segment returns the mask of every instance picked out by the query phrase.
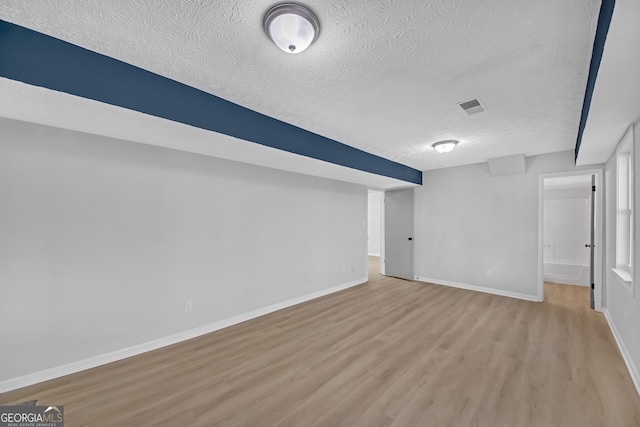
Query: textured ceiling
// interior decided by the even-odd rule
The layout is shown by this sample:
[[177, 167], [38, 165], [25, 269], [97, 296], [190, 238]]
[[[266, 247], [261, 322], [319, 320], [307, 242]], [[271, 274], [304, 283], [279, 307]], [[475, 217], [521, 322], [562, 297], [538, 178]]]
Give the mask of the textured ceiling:
[[640, 26], [638, 22], [640, 15], [640, 2], [636, 0], [616, 0], [615, 7], [594, 91], [590, 110], [577, 161], [578, 165], [585, 165], [606, 162], [630, 124], [640, 119], [640, 85], [637, 80], [640, 75]]
[[[273, 0], [238, 1], [176, 0], [32, 0], [28, 1], [4, 0], [0, 5], [0, 18], [70, 42], [154, 72], [343, 143], [422, 170], [480, 162], [490, 158], [521, 153], [529, 155], [574, 149], [600, 3], [596, 0], [482, 1], [369, 0], [305, 1], [321, 19], [321, 34], [313, 46], [300, 55], [288, 55], [278, 50], [264, 35], [261, 23], [263, 13], [273, 4]], [[472, 116], [466, 115], [455, 103], [479, 97], [488, 111]], [[443, 139], [460, 139], [460, 143], [454, 152], [442, 155], [429, 148], [430, 143]]]

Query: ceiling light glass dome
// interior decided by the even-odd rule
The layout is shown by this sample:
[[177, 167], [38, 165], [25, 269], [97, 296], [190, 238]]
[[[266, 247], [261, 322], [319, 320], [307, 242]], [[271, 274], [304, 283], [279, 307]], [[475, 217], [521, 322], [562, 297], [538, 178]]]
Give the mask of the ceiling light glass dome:
[[444, 141], [440, 141], [432, 144], [433, 148], [440, 153], [446, 153], [451, 151], [454, 149], [458, 142], [457, 140], [446, 140]]
[[301, 52], [308, 48], [318, 36], [320, 27], [318, 19], [312, 11], [304, 6], [293, 3], [283, 3], [274, 6], [266, 12], [263, 23], [265, 31], [276, 45], [283, 51], [289, 53], [296, 54]]

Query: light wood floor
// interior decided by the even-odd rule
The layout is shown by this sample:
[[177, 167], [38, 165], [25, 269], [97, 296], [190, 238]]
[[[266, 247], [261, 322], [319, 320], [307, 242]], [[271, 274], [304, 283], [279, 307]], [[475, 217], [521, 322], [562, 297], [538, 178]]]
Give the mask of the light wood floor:
[[123, 426], [488, 426], [640, 426], [640, 401], [603, 316], [588, 308], [588, 288], [553, 284], [545, 285], [547, 303], [537, 303], [380, 276], [374, 261], [368, 283], [173, 346], [83, 372], [0, 395], [0, 405], [38, 398], [40, 404], [64, 404], [67, 427], [112, 425]]

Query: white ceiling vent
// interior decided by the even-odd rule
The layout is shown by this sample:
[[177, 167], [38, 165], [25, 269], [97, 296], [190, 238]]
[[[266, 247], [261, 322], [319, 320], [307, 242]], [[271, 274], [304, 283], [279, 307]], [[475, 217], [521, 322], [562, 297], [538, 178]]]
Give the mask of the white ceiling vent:
[[469, 115], [471, 115], [479, 113], [485, 111], [485, 107], [481, 104], [480, 100], [476, 98], [477, 99], [473, 99], [463, 102], [456, 104], [458, 105]]

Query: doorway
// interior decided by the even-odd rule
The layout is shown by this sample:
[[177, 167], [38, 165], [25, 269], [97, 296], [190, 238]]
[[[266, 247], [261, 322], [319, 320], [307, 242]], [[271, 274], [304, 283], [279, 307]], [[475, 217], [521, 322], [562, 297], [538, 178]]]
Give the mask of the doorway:
[[368, 230], [367, 239], [369, 267], [369, 274], [378, 274], [412, 280], [414, 279], [414, 241], [413, 237], [414, 223], [414, 189], [410, 188], [383, 191], [368, 190]]
[[383, 228], [384, 220], [384, 211], [383, 207], [384, 195], [383, 191], [373, 190], [368, 190], [368, 219], [367, 242], [367, 251], [369, 271], [369, 275], [378, 275], [382, 273], [382, 266], [380, 260], [382, 259], [384, 244], [384, 232]]
[[539, 259], [538, 278], [539, 284], [538, 297], [539, 301], [545, 301], [545, 283], [553, 283], [559, 285], [583, 286], [589, 289], [591, 307], [601, 312], [602, 302], [602, 220], [603, 199], [601, 190], [603, 187], [602, 170], [585, 170], [573, 172], [541, 175], [539, 181]]
[[384, 198], [384, 256], [382, 260], [385, 275], [408, 280], [414, 280], [414, 188], [390, 190], [385, 193]]

